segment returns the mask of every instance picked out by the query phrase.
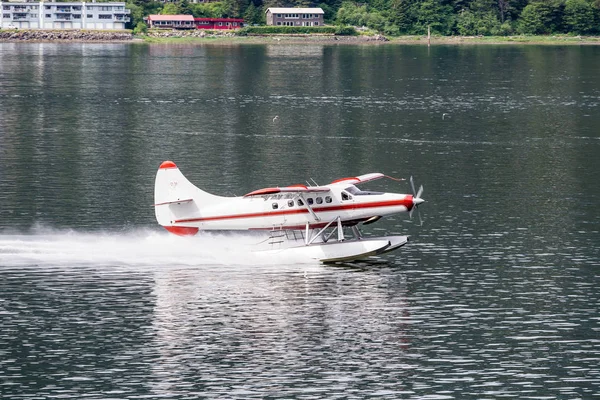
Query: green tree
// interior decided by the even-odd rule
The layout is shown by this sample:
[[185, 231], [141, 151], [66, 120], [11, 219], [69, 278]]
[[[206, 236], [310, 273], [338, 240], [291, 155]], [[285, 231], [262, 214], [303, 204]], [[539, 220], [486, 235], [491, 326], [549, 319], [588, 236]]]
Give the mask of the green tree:
[[518, 28], [520, 33], [529, 34], [547, 34], [557, 32], [559, 32], [562, 24], [563, 3], [559, 0], [550, 0], [546, 1], [538, 1], [531, 3], [524, 8], [519, 20]]
[[393, 25], [398, 29], [398, 33], [408, 33], [412, 30], [413, 21], [410, 4], [410, 0], [391, 0], [388, 5], [388, 18]]
[[158, 14], [163, 7], [163, 3], [151, 1], [144, 1], [134, 0], [126, 3], [126, 8], [130, 10], [131, 14], [130, 22], [128, 24], [128, 28], [131, 29], [137, 27], [140, 22], [143, 23], [146, 16], [153, 14]]
[[179, 14], [181, 13], [178, 5], [174, 3], [166, 3], [163, 8], [160, 14], [167, 15], [174, 15]]
[[138, 22], [133, 31], [133, 33], [137, 35], [146, 33], [148, 29], [147, 25], [143, 22]]
[[594, 32], [596, 29], [596, 13], [592, 4], [584, 0], [566, 0], [565, 4], [564, 15], [565, 28], [570, 32], [580, 34], [588, 34]]
[[501, 23], [497, 16], [498, 14], [496, 6], [497, 6], [496, 0], [474, 0], [470, 5], [469, 10], [462, 10], [457, 17], [457, 25], [456, 27], [459, 34], [464, 35], [496, 35], [500, 33], [501, 29]]
[[226, 14], [231, 17], [241, 17], [249, 5], [249, 0], [224, 0], [224, 5], [226, 8]]
[[179, 13], [188, 15], [192, 15], [193, 13], [188, 0], [182, 0], [178, 2]]
[[190, 4], [193, 16], [197, 18], [221, 18], [226, 16], [228, 11], [226, 5], [222, 2], [212, 2], [208, 3], [194, 3]]
[[250, 25], [259, 24], [261, 23], [261, 13], [260, 9], [256, 7], [252, 1], [250, 1], [250, 3], [246, 10], [244, 14], [244, 19], [245, 23]]
[[452, 33], [455, 23], [455, 15], [451, 6], [444, 4], [442, 0], [422, 0], [418, 9], [418, 14], [416, 22], [414, 26], [415, 33], [423, 34], [427, 32], [429, 25], [431, 28], [432, 33], [435, 33], [443, 35], [449, 35]]

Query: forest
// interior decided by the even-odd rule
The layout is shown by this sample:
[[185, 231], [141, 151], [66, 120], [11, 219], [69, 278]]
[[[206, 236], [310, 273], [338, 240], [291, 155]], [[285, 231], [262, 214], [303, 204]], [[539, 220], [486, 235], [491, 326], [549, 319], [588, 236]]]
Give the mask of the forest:
[[600, 35], [600, 0], [366, 0], [362, 2], [353, 2], [341, 0], [325, 0], [321, 2], [308, 0], [226, 0], [204, 3], [195, 3], [184, 0], [164, 3], [148, 0], [127, 0], [127, 6], [132, 12], [131, 27], [139, 30], [144, 27], [143, 17], [152, 14], [189, 14], [198, 17], [227, 17], [244, 18], [248, 25], [265, 25], [265, 10], [270, 7], [319, 7], [324, 10], [326, 23], [334, 25], [349, 25], [368, 28], [389, 36], [426, 34], [429, 26], [432, 34], [447, 36], [453, 35], [474, 36], [505, 36], [521, 34], [534, 35], [566, 34], [581, 35]]

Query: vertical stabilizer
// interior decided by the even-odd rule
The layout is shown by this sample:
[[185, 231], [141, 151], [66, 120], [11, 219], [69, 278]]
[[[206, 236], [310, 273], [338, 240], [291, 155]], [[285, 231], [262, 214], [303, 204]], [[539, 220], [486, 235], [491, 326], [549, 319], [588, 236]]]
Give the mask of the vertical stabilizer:
[[220, 197], [203, 191], [187, 180], [173, 161], [164, 161], [160, 166], [157, 172], [155, 183], [154, 198], [155, 213], [158, 223], [163, 226], [172, 233], [183, 235], [195, 234], [198, 230], [197, 226], [195, 227], [189, 224], [179, 224], [175, 221], [185, 219], [201, 217], [201, 208], [208, 205], [215, 204], [219, 201]]

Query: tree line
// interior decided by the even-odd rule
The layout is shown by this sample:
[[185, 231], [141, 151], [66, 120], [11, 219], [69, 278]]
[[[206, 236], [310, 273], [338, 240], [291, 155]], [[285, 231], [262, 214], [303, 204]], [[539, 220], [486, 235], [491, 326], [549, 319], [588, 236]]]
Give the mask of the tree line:
[[242, 0], [225, 0], [207, 3], [192, 3], [187, 0], [163, 3], [151, 0], [127, 0], [127, 6], [132, 12], [132, 26], [140, 28], [144, 17], [151, 14], [188, 14], [197, 17], [222, 17], [243, 18], [247, 24], [265, 25], [265, 10], [270, 7], [319, 7], [324, 10], [326, 24], [363, 26], [388, 35], [426, 35], [429, 26], [431, 33], [441, 35], [492, 36], [504, 36], [518, 34], [566, 34], [589, 35], [600, 34], [600, 0], [365, 0], [361, 2], [353, 2], [342, 0]]

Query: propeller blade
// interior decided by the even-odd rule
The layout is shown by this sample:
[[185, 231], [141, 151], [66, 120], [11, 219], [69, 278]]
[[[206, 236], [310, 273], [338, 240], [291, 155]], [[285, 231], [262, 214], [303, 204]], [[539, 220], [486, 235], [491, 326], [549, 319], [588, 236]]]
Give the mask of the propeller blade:
[[420, 225], [421, 226], [423, 225], [423, 221], [421, 217], [420, 211], [419, 211], [418, 207], [416, 207], [417, 209], [417, 213]]
[[412, 192], [414, 196], [416, 192], [414, 184], [413, 178], [411, 175], [410, 179], [410, 183], [412, 188]]
[[423, 192], [423, 185], [421, 185], [418, 192], [417, 191], [416, 198], [421, 198], [421, 196]]

